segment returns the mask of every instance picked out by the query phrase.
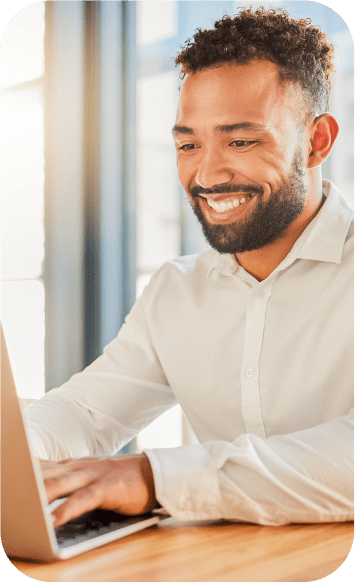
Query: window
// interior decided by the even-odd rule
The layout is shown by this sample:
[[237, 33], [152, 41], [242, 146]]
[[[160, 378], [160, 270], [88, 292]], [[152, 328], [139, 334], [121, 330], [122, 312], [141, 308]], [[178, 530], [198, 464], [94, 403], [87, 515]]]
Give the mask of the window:
[[24, 399], [39, 398], [44, 392], [44, 288], [42, 276], [42, 268], [44, 257], [44, 111], [43, 86], [44, 64], [44, 35], [45, 29], [44, 2], [37, 2], [19, 12], [10, 22], [4, 32], [0, 56], [1, 63], [2, 117], [1, 148], [2, 189], [1, 234], [2, 281], [1, 286], [1, 316], [19, 396]]

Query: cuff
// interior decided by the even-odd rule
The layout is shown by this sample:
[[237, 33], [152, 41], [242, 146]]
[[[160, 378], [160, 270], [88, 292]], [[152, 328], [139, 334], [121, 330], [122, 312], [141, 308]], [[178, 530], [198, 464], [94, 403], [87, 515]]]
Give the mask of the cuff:
[[221, 519], [219, 485], [216, 470], [209, 452], [202, 444], [192, 444], [175, 448], [161, 449], [150, 449], [142, 451], [148, 456], [153, 471], [156, 498], [159, 502], [172, 516], [181, 521]]

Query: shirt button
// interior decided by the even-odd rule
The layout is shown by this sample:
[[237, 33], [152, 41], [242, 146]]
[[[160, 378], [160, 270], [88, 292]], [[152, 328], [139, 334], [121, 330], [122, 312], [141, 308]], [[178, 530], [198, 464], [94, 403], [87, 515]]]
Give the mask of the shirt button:
[[256, 296], [260, 298], [264, 296], [264, 291], [262, 290], [257, 290], [256, 292]]
[[250, 368], [246, 370], [246, 376], [250, 378], [254, 375], [254, 370], [251, 368]]

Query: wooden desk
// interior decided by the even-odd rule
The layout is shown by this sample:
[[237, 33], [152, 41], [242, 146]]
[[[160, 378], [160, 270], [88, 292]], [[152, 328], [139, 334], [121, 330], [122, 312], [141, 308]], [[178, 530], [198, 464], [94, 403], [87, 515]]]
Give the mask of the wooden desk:
[[351, 548], [353, 537], [353, 523], [336, 523], [317, 525], [296, 525], [273, 527], [231, 523], [205, 523], [176, 522], [172, 517], [158, 525], [64, 562], [45, 564], [12, 561], [15, 566], [29, 577], [49, 582], [240, 582], [307, 582], [319, 579], [332, 573], [344, 562]]

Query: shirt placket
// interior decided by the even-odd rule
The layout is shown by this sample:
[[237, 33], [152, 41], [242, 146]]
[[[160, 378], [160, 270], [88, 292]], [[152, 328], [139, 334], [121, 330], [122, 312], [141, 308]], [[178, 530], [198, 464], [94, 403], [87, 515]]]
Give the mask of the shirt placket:
[[269, 279], [267, 285], [264, 281], [261, 285], [256, 285], [251, 292], [248, 301], [247, 306], [245, 336], [243, 358], [241, 372], [241, 403], [243, 419], [245, 427], [247, 433], [251, 433], [266, 439], [266, 434], [262, 414], [260, 390], [260, 359], [264, 332], [267, 303], [271, 295], [272, 283]]

